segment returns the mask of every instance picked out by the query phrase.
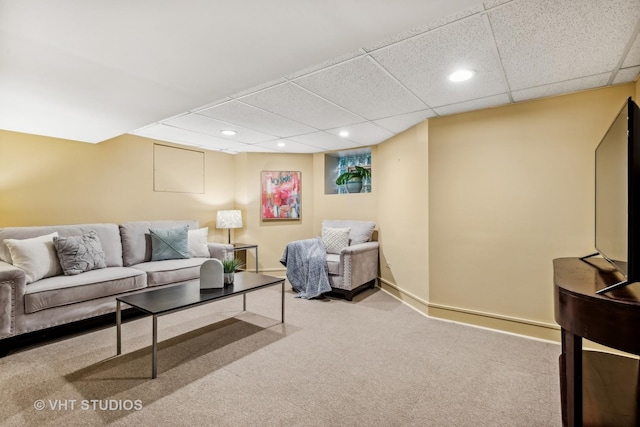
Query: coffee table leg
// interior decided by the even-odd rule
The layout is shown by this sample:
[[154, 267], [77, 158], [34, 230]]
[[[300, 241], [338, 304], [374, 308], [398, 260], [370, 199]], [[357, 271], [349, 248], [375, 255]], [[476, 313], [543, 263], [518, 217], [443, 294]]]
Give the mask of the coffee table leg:
[[243, 293], [243, 311], [246, 311], [246, 293]]
[[157, 376], [157, 316], [153, 314], [153, 329], [152, 336], [153, 334], [152, 351], [152, 379], [155, 379]]
[[116, 302], [117, 303], [116, 312], [116, 325], [117, 345], [117, 355], [121, 355], [121, 303], [118, 299]]
[[286, 282], [282, 281], [281, 290], [281, 323], [284, 323], [285, 311], [285, 304], [284, 306], [285, 300], [285, 283]]

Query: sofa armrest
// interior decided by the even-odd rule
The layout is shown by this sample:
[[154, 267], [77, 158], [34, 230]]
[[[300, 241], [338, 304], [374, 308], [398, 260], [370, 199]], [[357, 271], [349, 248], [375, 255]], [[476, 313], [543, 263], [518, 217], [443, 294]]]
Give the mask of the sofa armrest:
[[344, 284], [347, 289], [352, 289], [376, 279], [378, 275], [378, 259], [379, 243], [375, 241], [352, 245], [342, 249], [340, 256], [339, 274], [343, 277]]
[[233, 245], [229, 244], [224, 244], [208, 242], [208, 247], [211, 258], [215, 258], [221, 260], [225, 259], [233, 255], [234, 251]]
[[11, 336], [15, 328], [15, 313], [16, 301], [23, 297], [26, 289], [26, 275], [24, 271], [6, 262], [0, 261], [0, 338]]

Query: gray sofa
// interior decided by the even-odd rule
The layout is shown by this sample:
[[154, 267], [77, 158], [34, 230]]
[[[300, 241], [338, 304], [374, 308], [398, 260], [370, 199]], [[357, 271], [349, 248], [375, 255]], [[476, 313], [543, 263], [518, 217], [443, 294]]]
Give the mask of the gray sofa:
[[[164, 229], [187, 225], [191, 231], [199, 228], [197, 221], [153, 221], [149, 222], [132, 222], [121, 224], [93, 224], [0, 228], [0, 341], [23, 334], [106, 314], [115, 311], [115, 296], [135, 292], [149, 287], [170, 285], [198, 278], [200, 266], [209, 258], [204, 257], [151, 261], [151, 239], [149, 233], [149, 228]], [[62, 274], [40, 279], [27, 284], [25, 271], [12, 265], [11, 253], [3, 240], [8, 239], [28, 239], [56, 232], [62, 237], [83, 235], [93, 230], [97, 235], [103, 248], [106, 267], [68, 276]], [[224, 259], [233, 253], [233, 245], [207, 243], [210, 258]]]

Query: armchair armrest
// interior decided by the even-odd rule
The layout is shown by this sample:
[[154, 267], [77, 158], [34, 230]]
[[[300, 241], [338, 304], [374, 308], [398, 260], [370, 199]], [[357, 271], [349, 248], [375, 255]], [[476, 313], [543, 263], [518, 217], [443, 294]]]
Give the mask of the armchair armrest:
[[375, 241], [352, 245], [342, 249], [340, 256], [339, 273], [343, 277], [345, 289], [352, 289], [376, 279], [378, 275], [378, 260], [379, 242]]
[[24, 295], [26, 288], [26, 275], [24, 271], [6, 262], [0, 261], [0, 338], [13, 335], [15, 324], [15, 305]]
[[363, 253], [369, 251], [378, 251], [379, 247], [379, 242], [375, 241], [371, 241], [373, 242], [368, 242], [356, 244], [343, 248], [341, 252], [341, 258], [343, 254], [349, 254], [353, 255]]
[[208, 242], [207, 244], [211, 258], [215, 258], [221, 260], [226, 259], [229, 255], [233, 255], [234, 251], [233, 245], [229, 244], [224, 244]]

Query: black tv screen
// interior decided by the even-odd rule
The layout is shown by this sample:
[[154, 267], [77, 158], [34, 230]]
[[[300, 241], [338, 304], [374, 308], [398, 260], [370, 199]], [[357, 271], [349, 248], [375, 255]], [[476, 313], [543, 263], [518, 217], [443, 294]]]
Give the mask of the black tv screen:
[[634, 101], [630, 97], [626, 102], [597, 147], [595, 157], [595, 221], [595, 244], [597, 252], [624, 275], [625, 280], [601, 290], [597, 293], [606, 292], [631, 282], [640, 281], [640, 136], [638, 130], [640, 111]]

